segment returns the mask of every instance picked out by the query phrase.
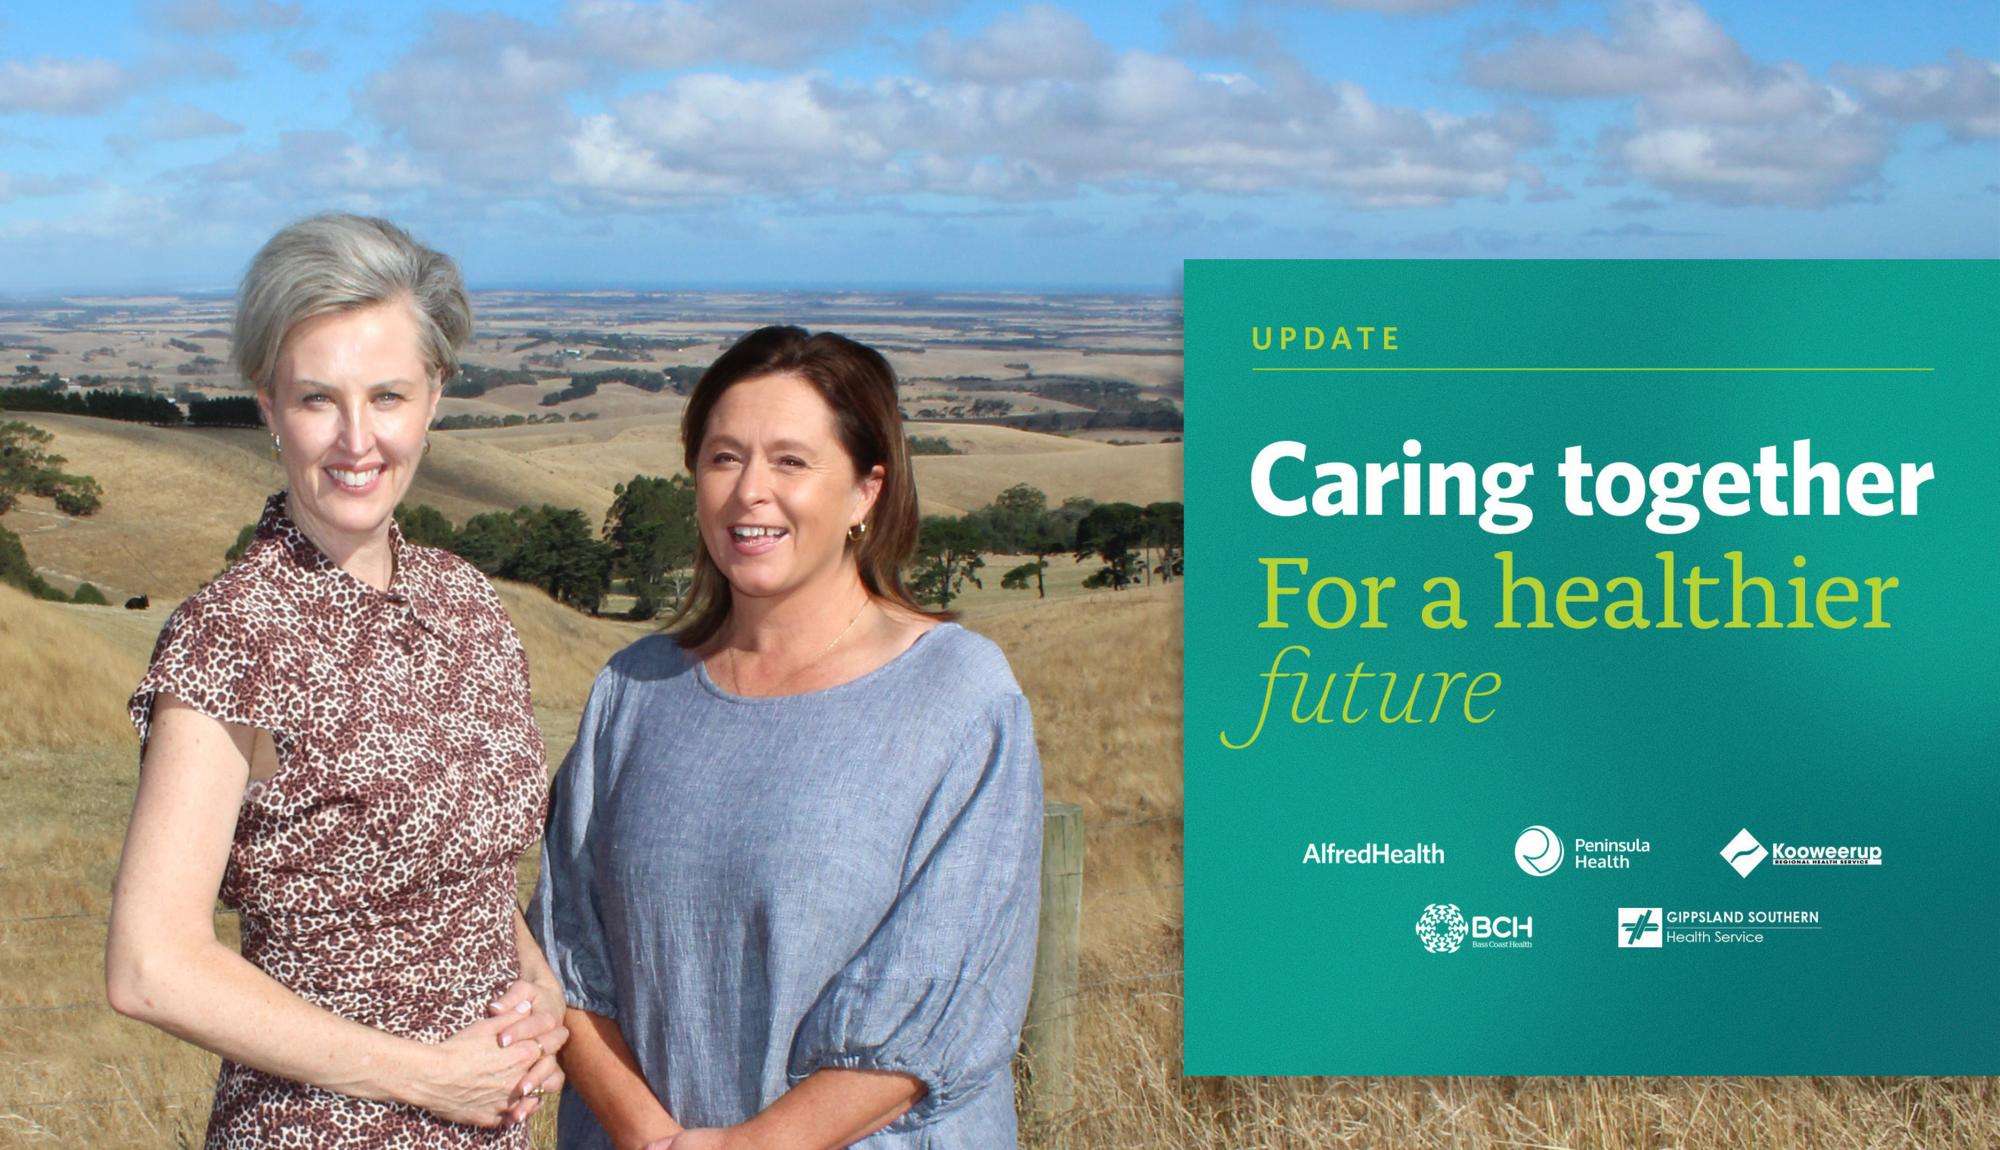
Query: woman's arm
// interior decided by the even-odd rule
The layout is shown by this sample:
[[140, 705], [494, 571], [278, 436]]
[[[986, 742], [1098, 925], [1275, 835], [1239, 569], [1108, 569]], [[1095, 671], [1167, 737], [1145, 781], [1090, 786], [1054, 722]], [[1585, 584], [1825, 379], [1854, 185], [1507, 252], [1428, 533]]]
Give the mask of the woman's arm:
[[651, 1144], [649, 1150], [839, 1150], [887, 1126], [923, 1097], [926, 1089], [918, 1079], [900, 1073], [829, 1068], [811, 1074], [749, 1121], [726, 1129], [697, 1129]]
[[652, 1091], [643, 1076], [637, 1060], [615, 1019], [573, 1007], [565, 1017], [571, 1036], [559, 1056], [570, 1083], [587, 1104], [618, 1150], [630, 1150], [664, 1144], [683, 1130]]
[[516, 1087], [539, 1055], [533, 1042], [501, 1047], [497, 1036], [515, 1019], [491, 1018], [436, 1046], [405, 1039], [344, 1019], [305, 1001], [216, 940], [213, 928], [214, 904], [235, 829], [256, 735], [254, 728], [223, 723], [164, 693], [156, 698], [138, 791], [114, 889], [106, 956], [106, 993], [113, 1008], [251, 1068], [352, 1096], [413, 1104], [455, 1121], [487, 1126], [499, 1125]]
[[561, 985], [517, 906], [514, 919], [520, 975], [489, 1007], [489, 1015], [510, 1019], [498, 1039], [502, 1046], [532, 1038], [544, 1054], [531, 1066], [517, 1088], [518, 1101], [508, 1111], [510, 1122], [525, 1122], [539, 1106], [545, 1094], [558, 1094], [566, 1081], [556, 1056], [570, 1035], [564, 1021], [566, 1006]]

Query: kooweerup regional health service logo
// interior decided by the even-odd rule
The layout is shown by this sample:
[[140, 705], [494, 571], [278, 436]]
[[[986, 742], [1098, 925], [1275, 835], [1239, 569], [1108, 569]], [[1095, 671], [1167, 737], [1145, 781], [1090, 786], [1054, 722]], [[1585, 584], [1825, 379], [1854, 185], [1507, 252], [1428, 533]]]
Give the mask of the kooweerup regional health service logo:
[[1747, 878], [1750, 873], [1768, 857], [1769, 851], [1745, 827], [1719, 852], [1727, 863], [1743, 877]]
[[1535, 825], [1524, 829], [1517, 838], [1514, 848], [1514, 859], [1523, 871], [1537, 877], [1547, 876], [1561, 867], [1564, 859], [1564, 849], [1560, 837], [1547, 826]]
[[1456, 904], [1428, 904], [1416, 924], [1415, 932], [1428, 953], [1453, 953], [1459, 949], [1471, 928]]

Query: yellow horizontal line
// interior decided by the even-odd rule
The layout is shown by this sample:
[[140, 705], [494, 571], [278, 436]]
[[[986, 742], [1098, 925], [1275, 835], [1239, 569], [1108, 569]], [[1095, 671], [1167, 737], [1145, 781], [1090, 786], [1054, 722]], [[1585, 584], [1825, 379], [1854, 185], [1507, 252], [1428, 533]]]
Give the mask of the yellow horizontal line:
[[1721, 366], [1708, 367], [1672, 366], [1290, 366], [1252, 366], [1252, 372], [1312, 373], [1358, 373], [1381, 372], [1426, 373], [1930, 373], [1936, 370], [1931, 367], [1885, 366], [1755, 366], [1743, 367]]

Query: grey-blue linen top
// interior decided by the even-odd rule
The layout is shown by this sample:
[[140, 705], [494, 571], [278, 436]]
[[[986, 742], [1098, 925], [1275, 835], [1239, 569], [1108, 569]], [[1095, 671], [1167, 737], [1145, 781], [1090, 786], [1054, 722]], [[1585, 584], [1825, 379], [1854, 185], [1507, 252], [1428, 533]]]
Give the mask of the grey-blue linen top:
[[[528, 917], [573, 1006], [615, 1019], [655, 1092], [684, 1126], [726, 1126], [745, 1121], [818, 1068], [878, 1069], [914, 1075], [929, 1091], [889, 1128], [857, 1144], [870, 1150], [989, 1150], [1017, 1145], [1011, 1063], [1029, 996], [1038, 912], [1043, 787], [1028, 705], [998, 647], [956, 624], [939, 624], [886, 665], [847, 683], [803, 695], [751, 698], [727, 693], [668, 636], [646, 637], [616, 655], [595, 681], [575, 743], [554, 784], [537, 891]], [[609, 1148], [609, 1139], [572, 1087], [562, 1094], [558, 1143], [567, 1150]]]

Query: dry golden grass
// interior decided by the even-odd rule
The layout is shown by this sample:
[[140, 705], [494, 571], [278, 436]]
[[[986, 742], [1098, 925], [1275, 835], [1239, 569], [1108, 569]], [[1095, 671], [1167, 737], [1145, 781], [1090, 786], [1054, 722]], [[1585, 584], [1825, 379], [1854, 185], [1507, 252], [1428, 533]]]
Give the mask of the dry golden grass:
[[[72, 470], [94, 476], [104, 487], [104, 509], [87, 519], [58, 515], [48, 500], [29, 498], [4, 520], [21, 537], [32, 562], [59, 587], [89, 580], [117, 602], [135, 594], [181, 599], [215, 574], [242, 525], [256, 520], [265, 497], [285, 483], [265, 433], [257, 429], [168, 429], [75, 416], [28, 414], [20, 417], [52, 431]], [[458, 524], [477, 513], [545, 503], [581, 509], [592, 524], [600, 524], [614, 497], [613, 486], [640, 474], [667, 475], [679, 471], [678, 398], [652, 413], [571, 424], [437, 433], [407, 499], [433, 505]], [[993, 427], [917, 425], [961, 442], [971, 454], [918, 458], [917, 467], [925, 514], [958, 514], [985, 505], [1008, 486], [1024, 482], [1043, 489], [1054, 503], [1073, 494], [1143, 503], [1180, 497], [1180, 443], [1122, 447]]]
[[[0, 1145], [174, 1147], [201, 1143], [217, 1059], [147, 1026], [121, 1019], [103, 1006], [100, 974], [110, 887], [137, 776], [136, 743], [122, 709], [171, 604], [157, 603], [146, 612], [49, 604], [0, 586], [0, 683], [6, 683], [0, 718], [0, 961]], [[590, 681], [611, 653], [645, 632], [636, 625], [588, 618], [556, 604], [538, 589], [501, 582], [500, 595], [528, 650], [538, 715], [555, 757], [567, 748]], [[235, 916], [220, 913], [217, 928], [225, 941], [235, 941]], [[537, 1125], [538, 1145], [553, 1146], [552, 1123]]]
[[[57, 515], [47, 500], [29, 499], [6, 517], [6, 526], [21, 536], [30, 559], [60, 586], [87, 579], [116, 599], [143, 593], [156, 598], [181, 599], [217, 573], [240, 528], [256, 519], [268, 494], [284, 486], [284, 473], [271, 455], [269, 437], [259, 429], [169, 429], [84, 417], [30, 413], [18, 417], [55, 433], [54, 450], [68, 458], [68, 469], [95, 477], [104, 487], [104, 508], [88, 519]], [[408, 495], [409, 501], [434, 505], [459, 524], [473, 514], [547, 502], [580, 509], [596, 524], [614, 499], [610, 488], [566, 476], [519, 454], [453, 433], [439, 433]]]
[[1075, 1110], [1059, 1123], [1026, 1132], [1034, 1147], [1226, 1147], [1244, 1150], [1302, 1150], [1320, 1147], [1448, 1148], [1481, 1147], [1677, 1150], [2000, 1147], [2000, 1085], [1993, 1079], [1728, 1078], [1380, 1078], [1376, 1079], [1190, 1078], [1181, 1077], [1180, 593], [1177, 585], [1117, 593], [1065, 590], [1029, 608], [1019, 591], [967, 598], [965, 621], [1001, 643], [1032, 702], [1050, 798], [1079, 802], [1085, 813], [1086, 847]]
[[950, 440], [954, 447], [969, 454], [986, 455], [1039, 455], [1094, 451], [1103, 446], [1075, 438], [998, 426], [943, 422], [912, 421], [906, 425], [907, 434], [914, 436], [939, 436]]
[[80, 622], [78, 615], [115, 613], [116, 608], [72, 606], [39, 601], [10, 586], [0, 585], [0, 683], [5, 683], [5, 706], [0, 708], [0, 747], [41, 747], [56, 751], [103, 745], [117, 740], [123, 716], [123, 698], [138, 677], [125, 653]]
[[988, 505], [999, 492], [1016, 483], [1028, 483], [1044, 491], [1053, 505], [1071, 496], [1087, 496], [1101, 502], [1124, 501], [1141, 504], [1181, 498], [1182, 443], [1113, 446], [1068, 439], [1066, 449], [1052, 452], [919, 457], [916, 465], [925, 513], [957, 514]]
[[[1826, 1150], [1855, 1148], [2000, 1146], [2000, 1093], [1991, 1079], [1190, 1079], [1180, 1077], [1180, 594], [1177, 586], [1085, 593], [1065, 578], [1049, 599], [998, 591], [967, 598], [964, 620], [1002, 644], [1033, 704], [1050, 796], [1083, 805], [1087, 831], [1076, 1109], [1052, 1127], [1027, 1131], [1028, 1147], [1122, 1148], [1511, 1147]], [[176, 1147], [200, 1141], [215, 1059], [102, 1008], [98, 974], [109, 883], [136, 773], [132, 745], [117, 705], [145, 659], [157, 618], [0, 599], [0, 637], [0, 666], [11, 705], [24, 667], [54, 666], [52, 651], [70, 648], [114, 670], [65, 676], [59, 693], [77, 706], [0, 740], [0, 1000], [0, 1145]], [[584, 692], [602, 659], [640, 629], [577, 617], [530, 588], [502, 587], [502, 596], [530, 651], [540, 716], [554, 755], [567, 745]], [[537, 1146], [554, 1145], [546, 1118], [536, 1128]], [[74, 750], [45, 749], [53, 734]], [[61, 736], [63, 723], [93, 731]]]

